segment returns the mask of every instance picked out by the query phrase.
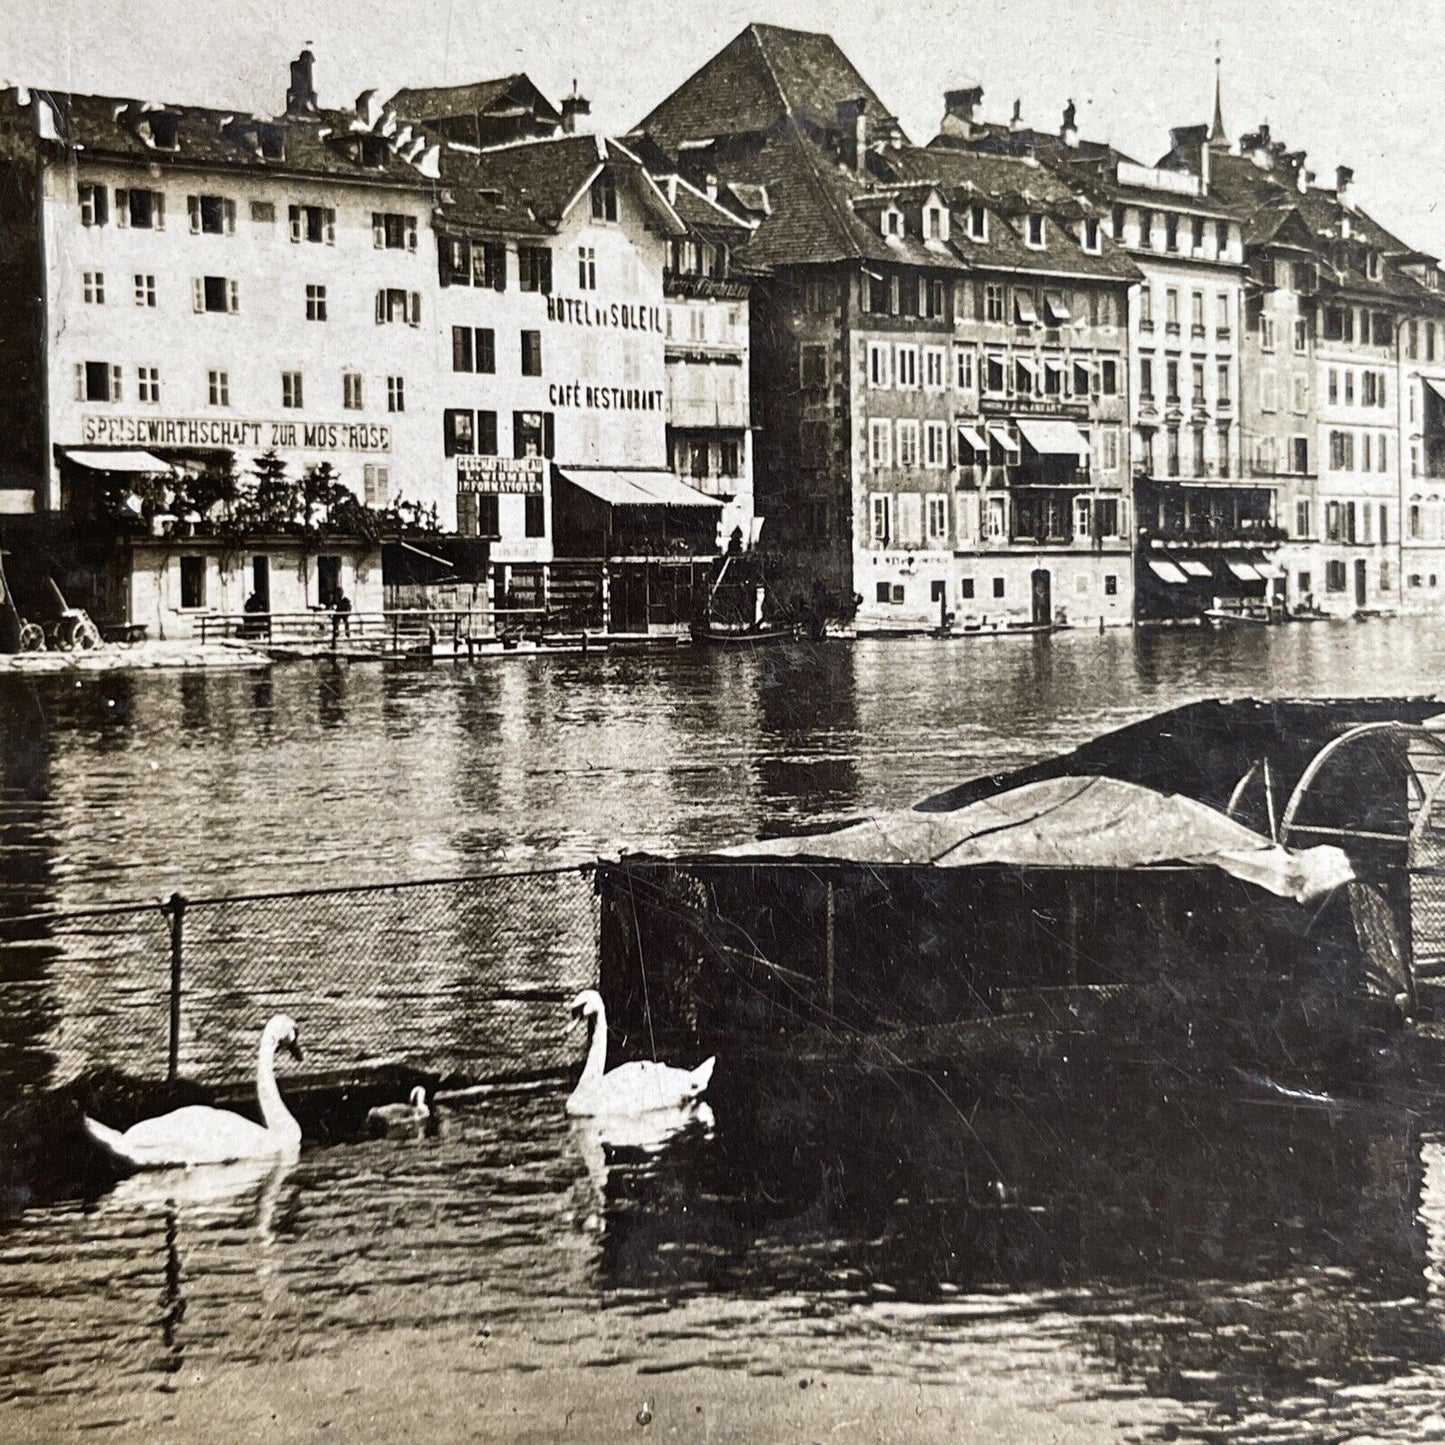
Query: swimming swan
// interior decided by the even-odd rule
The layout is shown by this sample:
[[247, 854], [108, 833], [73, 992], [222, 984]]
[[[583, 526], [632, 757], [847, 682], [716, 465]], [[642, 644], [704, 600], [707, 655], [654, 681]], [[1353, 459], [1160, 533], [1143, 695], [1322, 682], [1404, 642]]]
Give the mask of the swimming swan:
[[606, 1073], [607, 1025], [603, 1000], [595, 990], [583, 990], [571, 1001], [572, 1022], [569, 1029], [586, 1020], [592, 1029], [588, 1055], [581, 1078], [566, 1104], [566, 1112], [571, 1116], [633, 1115], [684, 1107], [699, 1099], [708, 1086], [716, 1061], [712, 1056], [691, 1072], [654, 1062], [631, 1062]]
[[369, 1132], [375, 1136], [404, 1137], [423, 1132], [431, 1119], [424, 1086], [416, 1086], [411, 1091], [408, 1102], [387, 1104], [374, 1107], [368, 1113], [367, 1120]]
[[257, 1124], [237, 1113], [206, 1106], [190, 1106], [141, 1122], [122, 1133], [87, 1117], [83, 1121], [92, 1139], [121, 1162], [143, 1170], [268, 1158], [295, 1159], [300, 1153], [301, 1129], [280, 1098], [274, 1075], [275, 1053], [282, 1046], [298, 1061], [302, 1058], [295, 1021], [278, 1014], [267, 1024], [261, 1036], [257, 1072], [257, 1094], [264, 1125]]

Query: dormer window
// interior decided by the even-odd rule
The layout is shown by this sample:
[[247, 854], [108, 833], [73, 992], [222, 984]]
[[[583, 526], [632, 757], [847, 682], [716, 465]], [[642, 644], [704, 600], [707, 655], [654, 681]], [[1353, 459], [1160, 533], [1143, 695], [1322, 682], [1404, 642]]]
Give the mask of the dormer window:
[[151, 112], [148, 117], [154, 144], [157, 149], [171, 151], [178, 149], [180, 116], [162, 111]]
[[901, 237], [903, 233], [903, 217], [901, 212], [891, 207], [883, 211], [882, 222], [882, 234], [888, 237]]
[[1083, 224], [1082, 243], [1085, 250], [1094, 253], [1101, 252], [1101, 226], [1098, 218], [1086, 218]]
[[1043, 248], [1045, 244], [1045, 218], [1042, 214], [1030, 213], [1026, 219], [1026, 228], [1027, 244], [1034, 248]]
[[1379, 252], [1371, 251], [1366, 254], [1365, 270], [1368, 278], [1373, 281], [1378, 281], [1381, 277], [1381, 258]]
[[986, 209], [981, 203], [973, 203], [968, 207], [967, 220], [967, 233], [970, 239], [982, 242], [987, 240], [988, 234], [987, 222], [988, 218]]
[[618, 202], [615, 178], [609, 171], [603, 171], [594, 181], [591, 188], [591, 213], [594, 221], [618, 222]]
[[942, 241], [947, 239], [947, 230], [945, 212], [939, 206], [929, 206], [925, 212], [925, 229], [926, 239], [933, 241]]

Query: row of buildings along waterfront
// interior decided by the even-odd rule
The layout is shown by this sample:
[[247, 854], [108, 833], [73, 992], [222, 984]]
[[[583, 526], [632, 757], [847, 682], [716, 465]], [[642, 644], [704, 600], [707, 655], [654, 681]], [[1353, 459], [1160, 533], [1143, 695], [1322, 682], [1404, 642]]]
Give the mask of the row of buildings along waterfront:
[[[44, 569], [100, 617], [176, 636], [210, 614], [383, 608], [392, 571], [457, 606], [487, 605], [531, 619], [566, 611], [582, 624], [628, 632], [688, 622], [714, 582], [721, 556], [752, 544], [748, 287], [730, 272], [750, 226], [674, 174], [653, 174], [624, 143], [576, 130], [588, 104], [575, 95], [554, 106], [523, 76], [442, 90], [404, 90], [385, 104], [368, 91], [349, 110], [322, 108], [307, 52], [293, 65], [285, 112], [273, 120], [199, 107], [21, 89], [0, 93], [2, 284], [0, 288], [0, 509], [10, 514], [11, 574]], [[336, 506], [337, 485], [369, 511], [412, 539], [384, 552], [359, 507]], [[247, 512], [225, 501], [270, 467]]]
[[[1153, 165], [1080, 135], [1071, 102], [1054, 129], [984, 120], [980, 85], [947, 93], [937, 135], [918, 146], [829, 36], [752, 24], [620, 139], [578, 132], [589, 109], [576, 93], [554, 104], [523, 75], [321, 107], [304, 53], [277, 119], [152, 102], [12, 89], [1, 96], [0, 287], [0, 509], [71, 522], [121, 498], [143, 524], [66, 574], [104, 615], [169, 631], [259, 598], [278, 612], [335, 602], [379, 609], [396, 577], [529, 616], [561, 612], [622, 632], [677, 625], [698, 614], [732, 556], [752, 551], [776, 613], [852, 619], [861, 631], [1064, 623], [1094, 627], [1236, 609], [1309, 614], [1438, 609], [1445, 586], [1445, 319], [1435, 258], [1409, 248], [1359, 208], [1347, 168], [1326, 187], [1264, 125], [1230, 142], [1216, 97], [1213, 124], [1182, 125]], [[294, 478], [324, 463], [359, 501], [381, 510], [404, 498], [434, 539], [386, 550], [340, 526], [301, 538], [208, 526], [206, 479], [249, 471], [272, 450]]]

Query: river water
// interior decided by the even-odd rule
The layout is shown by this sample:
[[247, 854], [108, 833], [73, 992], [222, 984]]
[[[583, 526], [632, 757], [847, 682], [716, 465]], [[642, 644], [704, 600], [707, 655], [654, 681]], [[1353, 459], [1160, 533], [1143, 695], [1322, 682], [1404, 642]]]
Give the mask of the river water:
[[[438, 1139], [309, 1145], [294, 1167], [211, 1182], [133, 1180], [95, 1198], [24, 1208], [0, 1225], [0, 1438], [51, 1438], [61, 1429], [153, 1434], [213, 1372], [317, 1358], [408, 1330], [470, 1359], [478, 1338], [529, 1342], [525, 1359], [497, 1348], [477, 1371], [549, 1370], [687, 1380], [694, 1371], [797, 1373], [816, 1383], [896, 1377], [963, 1398], [1010, 1402], [1019, 1431], [1087, 1418], [1100, 1439], [1445, 1439], [1445, 1149], [1432, 1118], [1381, 1103], [1288, 1098], [1250, 1084], [1233, 1099], [1171, 1096], [1131, 1079], [1057, 1078], [964, 1108], [925, 1080], [876, 1080], [837, 1110], [801, 1102], [768, 1122], [767, 1148], [724, 1115], [654, 1151], [567, 1125], [560, 1087], [505, 1088], [449, 1111]], [[510, 659], [458, 670], [297, 664], [255, 673], [140, 673], [0, 680], [0, 911], [61, 910], [170, 893], [223, 894], [574, 863], [623, 849], [699, 848], [907, 803], [980, 770], [1014, 766], [1189, 697], [1434, 693], [1445, 669], [1445, 626], [1398, 620], [1207, 632], [782, 647], [757, 652]], [[48, 956], [34, 987], [36, 1017], [7, 1017], [0, 1082], [44, 1081], [65, 956]]]

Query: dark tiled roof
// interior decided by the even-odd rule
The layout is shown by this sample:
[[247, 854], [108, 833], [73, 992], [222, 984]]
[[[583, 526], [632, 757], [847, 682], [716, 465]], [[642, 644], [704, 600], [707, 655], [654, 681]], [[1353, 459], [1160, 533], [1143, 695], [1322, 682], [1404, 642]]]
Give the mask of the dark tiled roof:
[[595, 135], [570, 135], [506, 145], [479, 151], [459, 146], [446, 146], [441, 153], [441, 186], [446, 196], [439, 209], [439, 222], [464, 229], [502, 235], [543, 236], [554, 234], [567, 209], [604, 162], [635, 174], [665, 221], [664, 230], [681, 234], [682, 228], [635, 156], [617, 143]]
[[[185, 105], [160, 105], [142, 100], [35, 90], [30, 104], [49, 103], [60, 144], [93, 157], [184, 169], [197, 167], [319, 175], [340, 179], [398, 184], [429, 190], [433, 184], [387, 145], [378, 164], [365, 164], [353, 152], [353, 140], [367, 132], [353, 129], [354, 114], [342, 111], [322, 111], [313, 119], [281, 118], [273, 121], [236, 111]], [[176, 145], [169, 148], [146, 143], [145, 132], [172, 123], [156, 116], [173, 117]], [[280, 157], [267, 157], [260, 143], [263, 130], [279, 135], [284, 143]]]
[[838, 103], [863, 98], [870, 119], [880, 119], [889, 113], [830, 35], [754, 23], [750, 25], [650, 113], [640, 127], [673, 151], [683, 142], [716, 136], [766, 132], [789, 116], [823, 127], [836, 125]]
[[752, 228], [743, 220], [684, 181], [674, 177], [657, 177], [668, 197], [669, 202], [682, 221], [690, 228], [717, 238], [726, 237], [733, 246], [745, 245]]
[[550, 118], [560, 122], [560, 113], [524, 72], [497, 78], [452, 86], [408, 87], [399, 90], [387, 104], [403, 118], [422, 121], [487, 113], [502, 104], [526, 106], [529, 110], [543, 109]]
[[[1065, 224], [1075, 222], [1086, 212], [1069, 188], [1046, 168], [1024, 158], [929, 147], [883, 152], [880, 162], [901, 175], [937, 184], [955, 213], [951, 228], [952, 248], [971, 266], [1057, 274], [1087, 275], [1126, 281], [1138, 280], [1141, 274], [1125, 252], [1103, 235], [1099, 254], [1086, 251]], [[963, 212], [974, 201], [984, 204], [989, 214], [986, 240], [977, 242], [968, 236]], [[1053, 223], [1045, 225], [1043, 248], [1027, 246], [1021, 230], [1021, 218], [1031, 212], [1044, 214]]]

